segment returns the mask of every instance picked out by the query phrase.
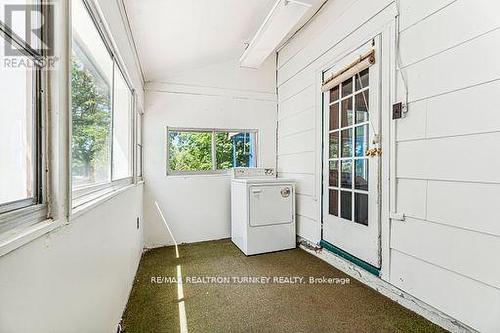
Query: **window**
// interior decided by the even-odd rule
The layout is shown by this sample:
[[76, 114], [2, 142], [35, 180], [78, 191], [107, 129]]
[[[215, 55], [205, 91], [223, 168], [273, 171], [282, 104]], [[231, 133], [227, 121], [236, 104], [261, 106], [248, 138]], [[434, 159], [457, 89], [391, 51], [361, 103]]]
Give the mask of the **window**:
[[368, 225], [368, 174], [369, 160], [366, 155], [369, 141], [369, 70], [366, 69], [337, 85], [330, 90], [329, 122], [329, 214], [364, 225]]
[[113, 127], [113, 180], [126, 178], [132, 176], [132, 166], [131, 162], [132, 146], [131, 136], [132, 116], [131, 110], [132, 102], [132, 94], [124, 78], [119, 69], [115, 65], [115, 72], [114, 76], [115, 80], [114, 92]]
[[167, 166], [167, 173], [172, 174], [199, 173], [204, 173], [219, 172], [234, 167], [256, 167], [256, 156], [255, 152], [257, 131], [253, 130], [227, 130], [195, 129], [185, 129], [167, 128], [168, 153]]
[[131, 182], [133, 166], [132, 162], [133, 128], [132, 110], [133, 93], [114, 55], [112, 49], [103, 37], [103, 33], [98, 28], [84, 2], [80, 1], [73, 1], [72, 10], [73, 33], [72, 64], [72, 175], [73, 199], [80, 199], [88, 193], [101, 189], [109, 188], [117, 180]]
[[136, 160], [137, 166], [136, 168], [137, 172], [136, 176], [139, 181], [143, 180], [143, 133], [143, 115], [142, 111], [138, 108], [137, 111], [136, 134]]
[[[0, 109], [0, 132], [2, 136], [0, 143], [1, 158], [0, 163], [0, 214], [43, 203], [42, 152], [43, 125], [42, 113], [42, 93], [40, 87], [41, 78], [43, 71], [36, 63], [34, 59], [42, 54], [40, 50], [36, 50], [28, 43], [15, 43], [10, 39], [11, 31], [5, 31], [0, 36], [0, 56], [2, 64], [0, 71], [0, 99], [2, 103]], [[12, 54], [5, 54], [6, 46], [11, 49]], [[7, 224], [1, 223], [0, 230], [5, 229]], [[11, 65], [14, 61], [18, 64], [29, 64], [27, 65]]]

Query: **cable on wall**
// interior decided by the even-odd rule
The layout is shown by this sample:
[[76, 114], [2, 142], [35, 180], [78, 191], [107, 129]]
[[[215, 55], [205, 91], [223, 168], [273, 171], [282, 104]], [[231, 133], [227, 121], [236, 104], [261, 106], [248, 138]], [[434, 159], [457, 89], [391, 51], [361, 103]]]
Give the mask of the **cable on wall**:
[[[400, 48], [400, 34], [401, 36], [400, 27], [400, 12], [401, 14], [400, 5], [400, 0], [395, 0], [396, 12], [395, 25], [396, 23], [395, 36], [396, 48], [395, 52], [396, 62], [396, 70], [401, 77], [403, 83], [404, 93], [403, 114], [406, 114], [408, 111], [408, 100], [409, 102], [408, 93], [408, 83], [407, 78], [402, 68], [402, 64]], [[396, 87], [397, 90], [397, 84]]]

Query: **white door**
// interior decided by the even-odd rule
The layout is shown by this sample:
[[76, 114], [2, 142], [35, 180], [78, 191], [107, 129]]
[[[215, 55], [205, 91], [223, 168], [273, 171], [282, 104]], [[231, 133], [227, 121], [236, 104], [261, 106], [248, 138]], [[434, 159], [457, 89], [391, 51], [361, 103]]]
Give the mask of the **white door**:
[[379, 156], [367, 157], [367, 152], [379, 147], [378, 143], [380, 136], [379, 126], [380, 106], [379, 92], [380, 64], [379, 39], [377, 38], [341, 60], [324, 73], [324, 78], [343, 70], [371, 49], [375, 49], [375, 64], [353, 75], [323, 94], [323, 121], [324, 127], [323, 144], [323, 240], [359, 259], [375, 267], [380, 267], [379, 187]]

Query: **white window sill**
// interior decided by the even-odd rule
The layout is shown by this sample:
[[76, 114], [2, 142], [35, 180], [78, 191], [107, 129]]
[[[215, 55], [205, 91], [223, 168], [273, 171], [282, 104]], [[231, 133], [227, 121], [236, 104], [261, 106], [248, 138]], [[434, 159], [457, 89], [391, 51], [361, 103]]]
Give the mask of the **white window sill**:
[[[58, 220], [48, 219], [27, 227], [22, 225], [17, 228], [8, 231], [0, 235], [0, 257], [9, 253], [34, 240], [66, 224], [63, 220]], [[73, 210], [70, 219], [71, 221], [101, 204], [122, 193], [136, 186], [135, 184], [130, 184], [107, 193], [85, 203]]]
[[7, 254], [12, 251], [32, 241], [57, 228], [63, 225], [62, 221], [49, 219], [44, 221], [37, 223], [29, 227], [20, 227], [9, 231], [5, 233], [0, 236], [0, 257]]
[[127, 184], [129, 185], [122, 186], [116, 189], [111, 188], [106, 190], [105, 192], [94, 193], [92, 197], [86, 197], [84, 202], [75, 205], [75, 201], [73, 204], [74, 208], [73, 209], [69, 220], [73, 220], [89, 211], [90, 210], [102, 204], [120, 194], [136, 186], [136, 184]]

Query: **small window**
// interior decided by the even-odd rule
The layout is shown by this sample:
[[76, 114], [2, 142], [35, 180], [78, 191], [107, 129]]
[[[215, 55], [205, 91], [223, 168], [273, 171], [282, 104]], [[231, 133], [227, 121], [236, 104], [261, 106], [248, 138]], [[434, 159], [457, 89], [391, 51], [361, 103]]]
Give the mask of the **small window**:
[[218, 130], [196, 129], [179, 129], [169, 128], [167, 131], [168, 148], [167, 173], [172, 174], [195, 173], [207, 173], [220, 172], [235, 167], [256, 167], [256, 156], [255, 152], [257, 131], [253, 130]]

